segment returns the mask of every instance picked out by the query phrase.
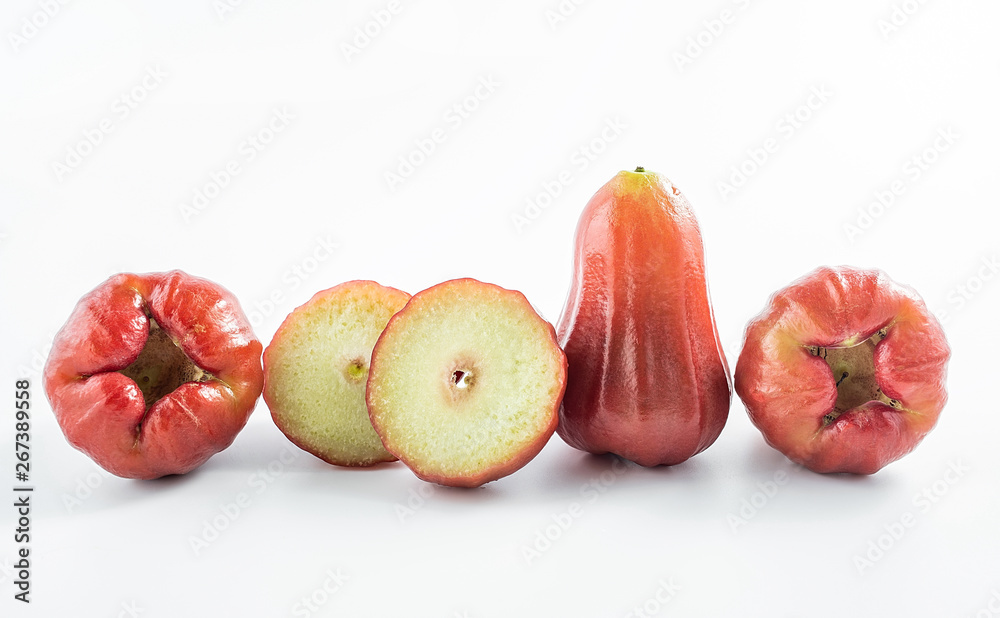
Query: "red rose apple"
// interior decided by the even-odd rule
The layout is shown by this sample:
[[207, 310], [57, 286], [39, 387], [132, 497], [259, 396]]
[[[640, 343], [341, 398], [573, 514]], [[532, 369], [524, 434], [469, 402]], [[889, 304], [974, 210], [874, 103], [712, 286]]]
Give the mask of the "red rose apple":
[[827, 267], [818, 269], [774, 295], [768, 308], [747, 326], [744, 345], [735, 370], [735, 389], [747, 408], [751, 421], [760, 429], [768, 443], [794, 461], [814, 471], [870, 474], [910, 452], [934, 426], [947, 398], [945, 387], [946, 367], [950, 352], [941, 327], [915, 291], [892, 282], [882, 271]]
[[115, 275], [82, 298], [65, 325], [56, 336], [44, 372], [45, 390], [58, 422], [69, 442], [111, 473], [127, 478], [146, 479], [188, 472], [231, 444], [246, 422], [263, 388], [262, 349], [236, 299], [218, 284], [177, 271], [165, 273]]
[[559, 323], [559, 342], [568, 357], [568, 379], [557, 432], [570, 446], [596, 454], [610, 452], [644, 466], [676, 465], [707, 449], [718, 438], [727, 420], [731, 401], [730, 371], [718, 337], [706, 276], [704, 251], [700, 228], [690, 203], [667, 177], [641, 168], [620, 172], [594, 195], [581, 214], [576, 233], [574, 271], [571, 289]]

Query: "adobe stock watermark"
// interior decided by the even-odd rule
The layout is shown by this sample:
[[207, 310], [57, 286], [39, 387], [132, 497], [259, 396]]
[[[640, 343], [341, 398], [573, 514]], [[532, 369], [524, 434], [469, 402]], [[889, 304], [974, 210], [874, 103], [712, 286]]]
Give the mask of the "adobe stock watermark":
[[721, 37], [743, 12], [751, 6], [751, 0], [732, 0], [730, 4], [735, 6], [735, 9], [728, 6], [721, 9], [715, 17], [703, 20], [701, 29], [693, 35], [687, 37], [684, 47], [673, 52], [672, 57], [679, 72], [682, 72], [698, 58]]
[[249, 133], [238, 145], [235, 153], [221, 166], [208, 174], [208, 180], [193, 190], [189, 200], [179, 202], [177, 206], [179, 212], [186, 223], [190, 223], [196, 216], [205, 211], [246, 168], [271, 146], [278, 135], [284, 132], [297, 117], [285, 107], [274, 108], [262, 127]]
[[940, 309], [934, 313], [943, 326], [948, 324], [953, 316], [974, 299], [996, 276], [1000, 269], [1000, 258], [994, 254], [989, 256], [983, 256], [980, 260], [974, 273], [947, 292], [945, 299], [949, 305], [949, 309]]
[[604, 125], [598, 135], [572, 152], [568, 160], [568, 165], [553, 177], [541, 183], [541, 189], [533, 196], [526, 197], [524, 207], [519, 211], [511, 214], [511, 221], [519, 235], [532, 222], [538, 218], [544, 210], [551, 206], [555, 201], [576, 179], [582, 173], [608, 149], [609, 145], [618, 140], [628, 127], [618, 116], [604, 119]]
[[28, 16], [22, 18], [17, 29], [8, 33], [8, 40], [15, 54], [19, 54], [22, 48], [50, 24], [53, 19], [63, 11], [63, 7], [69, 4], [72, 0], [37, 0], [38, 8]]
[[775, 472], [770, 479], [756, 483], [756, 489], [748, 496], [742, 500], [738, 508], [734, 512], [730, 512], [726, 518], [733, 534], [737, 533], [741, 527], [745, 526], [759, 513], [764, 510], [773, 498], [779, 493], [780, 489], [788, 484], [790, 479], [787, 470], [782, 469]]
[[384, 7], [371, 11], [370, 16], [363, 24], [355, 26], [352, 38], [341, 43], [340, 47], [345, 59], [350, 63], [354, 57], [359, 55], [373, 43], [402, 11], [404, 7], [402, 0], [389, 0]]
[[1000, 617], [1000, 589], [994, 587], [990, 592], [989, 599], [984, 603], [981, 606], [976, 613], [970, 616], [970, 618], [995, 618]]
[[743, 347], [745, 334], [744, 331], [740, 331], [738, 335], [730, 339], [728, 344], [724, 345], [722, 349], [728, 362], [731, 366], [734, 365], [739, 357]]
[[288, 445], [283, 448], [279, 455], [265, 466], [250, 474], [246, 482], [247, 490], [238, 492], [231, 501], [219, 504], [217, 512], [207, 519], [203, 520], [200, 532], [189, 536], [188, 543], [196, 557], [200, 557], [203, 551], [220, 538], [222, 533], [231, 527], [248, 508], [252, 506], [254, 499], [262, 496], [276, 480], [286, 473], [287, 466], [294, 462], [303, 451]]
[[908, 189], [916, 184], [934, 167], [944, 154], [953, 148], [961, 136], [950, 126], [938, 130], [927, 146], [910, 156], [904, 164], [899, 174], [882, 188], [877, 190], [873, 194], [874, 199], [864, 206], [858, 207], [856, 216], [851, 221], [844, 223], [843, 228], [848, 240], [853, 244], [857, 238], [867, 233], [882, 216], [896, 204], [897, 199], [904, 195]]
[[422, 483], [417, 489], [410, 488], [405, 501], [397, 502], [394, 505], [394, 510], [400, 523], [404, 523], [412, 517], [426, 505], [428, 499], [435, 495], [436, 491], [436, 486], [430, 483]]
[[220, 22], [224, 22], [229, 16], [246, 3], [246, 0], [213, 0], [212, 7]]
[[615, 458], [610, 469], [592, 478], [588, 482], [581, 485], [578, 492], [582, 501], [574, 501], [568, 504], [565, 510], [554, 513], [550, 516], [551, 522], [537, 529], [531, 542], [521, 545], [521, 554], [526, 563], [530, 566], [552, 547], [553, 543], [559, 539], [583, 515], [586, 505], [591, 505], [598, 501], [619, 478], [629, 470], [629, 466], [621, 458]]
[[398, 157], [396, 165], [383, 174], [389, 189], [393, 192], [414, 174], [437, 150], [443, 144], [467, 122], [483, 103], [493, 96], [500, 84], [490, 75], [480, 77], [475, 87], [464, 97], [449, 106], [443, 114], [441, 123], [434, 127], [423, 136], [414, 140], [414, 146], [406, 153]]
[[62, 183], [72, 172], [76, 171], [115, 130], [161, 85], [168, 75], [157, 63], [146, 67], [142, 76], [138, 82], [124, 91], [112, 101], [108, 113], [93, 125], [82, 130], [82, 138], [66, 146], [64, 155], [52, 162], [51, 167], [58, 182]]
[[941, 478], [926, 486], [913, 496], [912, 503], [916, 510], [906, 510], [895, 520], [883, 525], [883, 531], [868, 542], [864, 550], [855, 554], [852, 561], [859, 574], [863, 575], [890, 552], [905, 536], [908, 530], [916, 525], [921, 514], [925, 515], [947, 495], [953, 486], [961, 480], [970, 470], [969, 466], [960, 460], [951, 462]]
[[551, 30], [554, 31], [562, 24], [567, 22], [576, 12], [578, 8], [587, 2], [587, 0], [560, 0], [556, 5], [546, 10], [544, 14]]
[[33, 380], [37, 380], [41, 379], [45, 364], [53, 343], [55, 334], [53, 331], [46, 335], [45, 343], [32, 349], [29, 362], [18, 365], [17, 370], [19, 377]]
[[17, 567], [9, 558], [4, 557], [0, 562], [0, 584], [4, 584], [9, 580], [14, 581], [16, 577]]
[[332, 255], [342, 246], [329, 235], [325, 235], [316, 239], [312, 248], [282, 274], [280, 279], [281, 283], [270, 290], [263, 298], [259, 298], [246, 305], [248, 318], [254, 328], [258, 328], [264, 324], [265, 320], [275, 314], [278, 308], [287, 301], [288, 293], [297, 289], [314, 274], [318, 271], [321, 265], [332, 257]]
[[118, 618], [137, 618], [147, 612], [146, 608], [139, 606], [138, 602], [134, 600], [129, 601], [120, 603], [117, 611], [118, 613], [114, 615]]
[[113, 475], [100, 468], [95, 467], [91, 472], [84, 476], [78, 478], [71, 492], [63, 492], [61, 496], [61, 501], [66, 509], [67, 513], [71, 514], [93, 496], [96, 491], [103, 485], [104, 481]]
[[651, 618], [658, 615], [663, 609], [681, 590], [680, 586], [674, 582], [673, 577], [666, 577], [657, 581], [658, 586], [654, 592], [646, 599], [639, 604], [635, 606], [626, 614], [626, 618]]
[[331, 568], [326, 570], [323, 581], [307, 595], [301, 597], [291, 608], [293, 616], [307, 618], [321, 611], [331, 599], [351, 578], [340, 570]]
[[908, 23], [911, 18], [918, 13], [923, 6], [927, 4], [928, 0], [904, 0], [901, 2], [894, 4], [887, 17], [881, 18], [876, 22], [877, 27], [884, 40], [888, 41], [891, 35], [895, 34]]
[[731, 167], [727, 180], [717, 182], [717, 189], [725, 202], [740, 189], [745, 186], [750, 179], [761, 170], [781, 147], [797, 135], [803, 128], [833, 97], [833, 93], [824, 85], [811, 87], [809, 93], [802, 102], [782, 115], [776, 122], [772, 133], [763, 139], [760, 144], [746, 149], [746, 157], [739, 163]]

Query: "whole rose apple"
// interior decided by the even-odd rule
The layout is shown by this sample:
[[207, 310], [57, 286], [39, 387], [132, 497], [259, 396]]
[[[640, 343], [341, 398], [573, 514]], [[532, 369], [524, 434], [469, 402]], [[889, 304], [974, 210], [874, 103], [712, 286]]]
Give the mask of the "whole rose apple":
[[176, 271], [165, 273], [115, 275], [83, 297], [55, 338], [44, 372], [45, 391], [60, 426], [69, 442], [111, 473], [127, 478], [146, 479], [188, 472], [231, 444], [246, 422], [262, 390], [261, 346], [234, 296], [217, 284]]
[[896, 284], [880, 271], [843, 267], [822, 267], [773, 295], [768, 308], [747, 326], [744, 345], [735, 370], [735, 387], [752, 420], [769, 444], [794, 461], [814, 471], [871, 474], [910, 452], [934, 426], [946, 401], [946, 366], [950, 353], [942, 328], [913, 289]]
[[709, 294], [702, 237], [693, 209], [681, 191], [665, 176], [641, 168], [618, 173], [593, 196], [580, 215], [575, 238], [574, 273], [571, 288], [558, 326], [559, 341], [568, 359], [568, 377], [557, 432], [570, 446], [596, 454], [610, 452], [644, 466], [676, 465], [705, 450], [716, 441], [727, 420], [731, 401], [729, 370], [719, 339]]

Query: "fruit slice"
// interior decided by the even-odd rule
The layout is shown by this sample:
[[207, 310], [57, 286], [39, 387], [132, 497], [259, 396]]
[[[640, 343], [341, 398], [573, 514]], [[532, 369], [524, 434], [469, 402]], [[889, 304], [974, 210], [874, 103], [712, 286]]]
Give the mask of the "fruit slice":
[[374, 348], [366, 395], [370, 417], [386, 448], [411, 468], [422, 479], [444, 485], [474, 487], [501, 478], [521, 468], [541, 450], [555, 429], [566, 378], [566, 359], [556, 342], [554, 328], [539, 316], [521, 293], [471, 279], [448, 281], [418, 293], [389, 322]]
[[391, 316], [405, 305], [409, 297], [407, 293], [369, 281], [350, 281], [320, 292], [288, 315], [264, 352], [264, 397], [276, 425], [294, 444], [329, 463], [344, 466], [366, 466], [396, 459], [384, 447], [369, 421], [365, 401], [365, 391], [372, 348]]

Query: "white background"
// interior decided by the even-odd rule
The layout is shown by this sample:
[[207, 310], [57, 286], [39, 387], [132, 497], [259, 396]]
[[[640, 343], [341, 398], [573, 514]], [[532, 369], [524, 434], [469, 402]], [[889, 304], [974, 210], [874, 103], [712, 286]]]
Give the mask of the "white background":
[[[140, 616], [625, 616], [630, 614], [702, 616], [987, 615], [1000, 607], [1000, 554], [996, 382], [998, 284], [986, 263], [1000, 255], [996, 193], [1000, 7], [988, 0], [839, 2], [564, 2], [566, 20], [551, 23], [558, 2], [409, 2], [355, 55], [344, 49], [387, 3], [238, 2], [231, 12], [212, 0], [148, 3], [103, 0], [65, 3], [47, 18], [41, 1], [10, 0], [0, 14], [0, 324], [3, 388], [11, 401], [16, 377], [33, 378], [32, 604], [13, 602], [14, 509], [0, 506], [0, 588], [4, 615]], [[917, 289], [944, 320], [954, 355], [949, 367], [950, 400], [935, 431], [909, 456], [871, 477], [820, 476], [794, 466], [766, 446], [737, 399], [718, 443], [681, 466], [612, 473], [612, 459], [586, 456], [554, 437], [536, 460], [511, 476], [474, 491], [432, 488], [399, 464], [361, 471], [334, 468], [292, 447], [274, 426], [262, 401], [233, 446], [187, 477], [140, 483], [108, 476], [64, 441], [43, 395], [39, 370], [52, 338], [80, 296], [114, 273], [180, 269], [217, 281], [238, 295], [265, 345], [284, 316], [316, 291], [361, 277], [414, 292], [452, 277], [470, 276], [523, 291], [548, 321], [556, 322], [568, 289], [575, 222], [588, 198], [616, 172], [639, 165], [664, 173], [686, 193], [701, 221], [717, 323], [734, 367], [744, 326], [776, 290], [821, 264], [876, 266]], [[385, 176], [438, 128], [444, 138], [402, 183], [390, 188]], [[13, 402], [0, 422], [1, 480], [13, 485]], [[250, 161], [242, 143], [267, 127], [277, 109], [293, 117]], [[207, 184], [233, 161], [241, 171], [217, 193]], [[895, 540], [885, 532], [909, 513], [916, 523]], [[554, 527], [575, 502], [583, 509], [564, 532]], [[751, 174], [732, 191], [722, 186], [742, 164]], [[895, 184], [898, 193], [888, 208], [869, 205]], [[215, 197], [184, 217], [199, 188]], [[322, 587], [338, 571], [347, 581], [329, 595]], [[225, 514], [243, 493], [247, 496], [234, 521]], [[313, 613], [298, 603], [310, 596], [323, 601]], [[763, 495], [776, 474], [788, 482]], [[214, 539], [197, 553], [190, 540]], [[530, 562], [523, 549], [544, 548]], [[475, 107], [462, 119], [452, 107]]]

